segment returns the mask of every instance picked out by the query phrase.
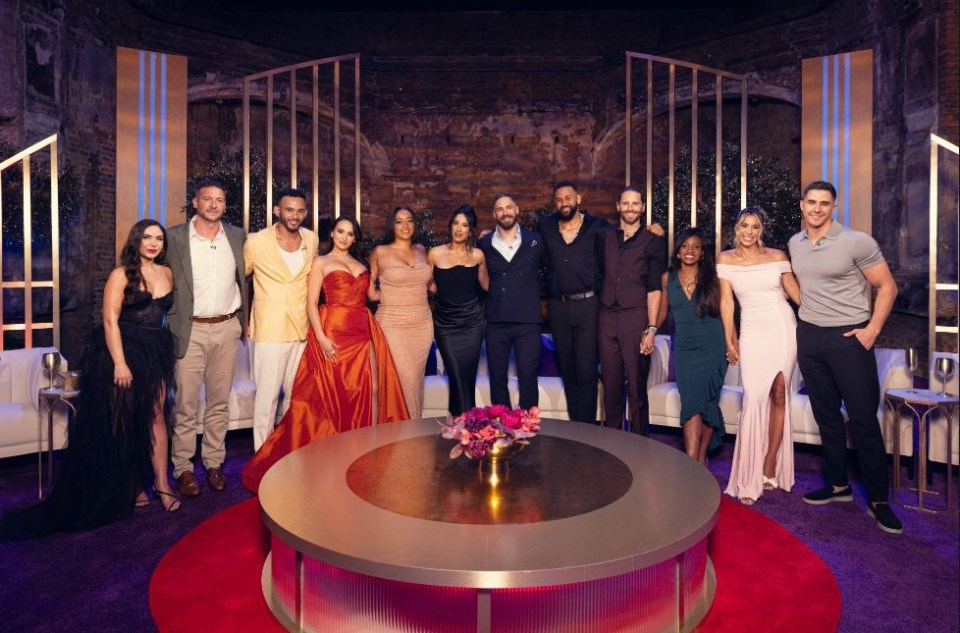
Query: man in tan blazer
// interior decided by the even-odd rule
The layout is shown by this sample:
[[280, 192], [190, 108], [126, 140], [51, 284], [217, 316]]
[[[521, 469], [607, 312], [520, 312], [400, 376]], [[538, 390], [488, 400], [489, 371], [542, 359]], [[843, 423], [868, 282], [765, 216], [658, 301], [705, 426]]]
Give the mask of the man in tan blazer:
[[244, 247], [245, 274], [253, 274], [254, 288], [250, 337], [255, 343], [254, 350], [253, 375], [256, 385], [253, 422], [254, 451], [258, 450], [274, 429], [281, 385], [284, 393], [282, 413], [288, 408], [293, 381], [305, 343], [308, 327], [306, 307], [307, 293], [307, 277], [320, 244], [316, 233], [301, 226], [307, 212], [306, 196], [301, 190], [289, 188], [278, 191], [273, 211], [276, 220], [273, 225], [248, 237]]

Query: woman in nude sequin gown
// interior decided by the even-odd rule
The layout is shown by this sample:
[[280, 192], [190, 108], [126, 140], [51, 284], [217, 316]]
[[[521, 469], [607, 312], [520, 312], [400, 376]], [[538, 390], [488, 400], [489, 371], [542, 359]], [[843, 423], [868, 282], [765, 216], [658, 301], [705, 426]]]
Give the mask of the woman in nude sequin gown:
[[388, 219], [384, 243], [373, 250], [370, 257], [371, 279], [379, 283], [378, 289], [372, 281], [368, 295], [371, 300], [380, 302], [376, 318], [386, 338], [397, 369], [408, 410], [412, 419], [422, 418], [422, 408], [425, 366], [434, 336], [432, 317], [427, 298], [427, 292], [432, 280], [432, 267], [428, 262], [424, 247], [413, 242], [416, 228], [412, 211], [408, 207], [400, 206], [393, 210]]

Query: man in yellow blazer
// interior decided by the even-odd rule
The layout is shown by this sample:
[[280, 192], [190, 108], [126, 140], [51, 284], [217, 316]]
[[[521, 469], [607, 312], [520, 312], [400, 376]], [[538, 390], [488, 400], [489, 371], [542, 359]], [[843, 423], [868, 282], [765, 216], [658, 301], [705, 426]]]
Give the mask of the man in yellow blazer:
[[316, 232], [300, 227], [307, 213], [306, 196], [301, 190], [289, 188], [278, 191], [273, 209], [275, 220], [273, 225], [248, 237], [244, 247], [245, 274], [253, 274], [254, 289], [250, 337], [254, 342], [253, 376], [256, 384], [253, 423], [254, 451], [258, 450], [274, 429], [281, 385], [284, 393], [282, 412], [288, 409], [293, 381], [305, 344], [308, 327], [306, 307], [307, 295], [307, 277], [320, 244]]

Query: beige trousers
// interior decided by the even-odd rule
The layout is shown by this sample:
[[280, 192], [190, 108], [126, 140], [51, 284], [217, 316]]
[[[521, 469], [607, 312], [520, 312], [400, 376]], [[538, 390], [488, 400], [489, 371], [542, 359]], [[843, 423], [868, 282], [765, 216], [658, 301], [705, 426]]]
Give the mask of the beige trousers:
[[293, 382], [305, 345], [305, 340], [292, 342], [258, 342], [254, 344], [253, 359], [253, 376], [256, 386], [253, 419], [253, 439], [255, 452], [259, 449], [273, 431], [276, 423], [277, 408], [281, 386], [284, 394], [280, 415], [284, 414], [289, 407]]
[[197, 416], [201, 384], [205, 390], [205, 407], [200, 430], [203, 434], [201, 455], [204, 466], [208, 469], [221, 466], [225, 458], [225, 440], [228, 424], [228, 404], [235, 368], [236, 357], [241, 330], [239, 319], [235, 318], [222, 323], [212, 324], [193, 323], [187, 350], [183, 358], [177, 360], [175, 368], [176, 390], [172, 444], [172, 458], [174, 477], [193, 469], [192, 459], [196, 452]]

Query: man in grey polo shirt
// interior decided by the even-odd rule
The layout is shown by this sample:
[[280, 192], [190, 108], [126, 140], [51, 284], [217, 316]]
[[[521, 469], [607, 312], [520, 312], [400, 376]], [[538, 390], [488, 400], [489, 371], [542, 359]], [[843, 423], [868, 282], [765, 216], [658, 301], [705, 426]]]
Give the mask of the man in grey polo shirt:
[[[890, 533], [902, 533], [902, 525], [888, 504], [888, 467], [885, 447], [877, 417], [880, 396], [876, 360], [872, 348], [892, 308], [897, 292], [897, 286], [875, 240], [867, 234], [849, 229], [833, 219], [837, 192], [831, 183], [817, 180], [805, 187], [800, 205], [806, 228], [791, 238], [789, 245], [793, 269], [802, 290], [797, 332], [798, 363], [807, 387], [813, 412], [820, 430], [825, 464], [826, 487], [804, 494], [804, 502], [816, 505], [853, 500], [847, 476], [846, 452], [847, 436], [840, 404], [845, 404], [849, 419], [850, 433], [857, 450], [862, 479], [869, 499], [869, 511], [881, 529]], [[877, 296], [871, 313], [869, 285], [877, 289]]]

